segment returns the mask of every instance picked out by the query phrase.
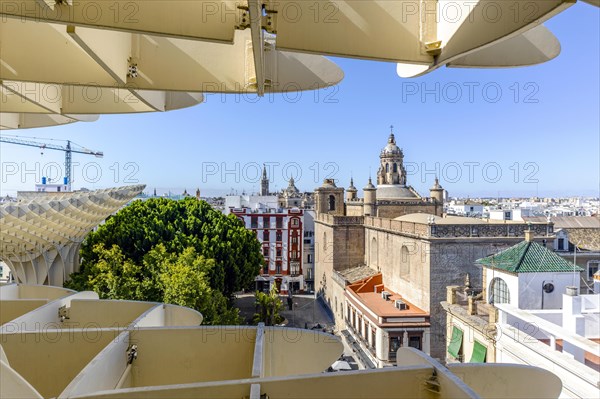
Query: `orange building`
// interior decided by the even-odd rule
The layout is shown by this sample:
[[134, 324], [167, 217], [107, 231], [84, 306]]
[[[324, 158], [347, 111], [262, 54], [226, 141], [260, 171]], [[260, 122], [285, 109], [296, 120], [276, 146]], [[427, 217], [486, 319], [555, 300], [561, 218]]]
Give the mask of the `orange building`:
[[430, 314], [426, 312], [384, 286], [381, 272], [380, 273], [348, 285], [345, 291], [345, 304], [344, 314], [348, 330], [346, 335], [352, 338], [358, 347], [374, 366], [381, 367], [394, 364], [396, 360], [396, 350], [401, 347], [412, 347], [429, 353], [429, 343]]

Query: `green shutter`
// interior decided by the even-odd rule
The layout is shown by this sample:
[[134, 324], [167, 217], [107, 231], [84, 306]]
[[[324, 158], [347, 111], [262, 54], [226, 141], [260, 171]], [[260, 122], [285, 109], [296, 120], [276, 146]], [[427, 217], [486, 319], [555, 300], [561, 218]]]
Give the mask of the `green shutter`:
[[462, 345], [463, 335], [463, 331], [455, 326], [453, 328], [452, 337], [448, 345], [448, 353], [458, 360], [460, 351]]
[[470, 360], [471, 363], [485, 363], [486, 359], [487, 347], [483, 345], [475, 339], [474, 344], [472, 356]]

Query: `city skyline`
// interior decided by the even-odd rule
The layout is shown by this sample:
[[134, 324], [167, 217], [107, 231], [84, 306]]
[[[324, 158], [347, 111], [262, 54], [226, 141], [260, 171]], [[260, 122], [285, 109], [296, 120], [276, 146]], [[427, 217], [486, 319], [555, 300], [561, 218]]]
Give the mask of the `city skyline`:
[[[404, 149], [409, 184], [425, 195], [436, 174], [451, 197], [543, 196], [598, 196], [600, 191], [600, 163], [598, 72], [600, 64], [597, 54], [590, 56], [588, 49], [599, 47], [598, 9], [581, 2], [546, 23], [562, 43], [562, 54], [555, 60], [538, 66], [501, 70], [443, 69], [417, 79], [402, 79], [395, 75], [395, 64], [336, 58], [332, 59], [345, 71], [345, 78], [339, 86], [318, 91], [262, 97], [235, 95], [207, 95], [206, 103], [189, 109], [159, 114], [102, 116], [99, 121], [18, 132], [19, 136], [38, 137], [41, 142], [54, 138], [68, 139], [94, 150], [105, 151], [104, 159], [75, 155], [75, 188], [98, 188], [140, 183], [147, 184], [148, 189], [192, 191], [199, 187], [203, 194], [259, 191], [256, 166], [265, 163], [278, 163], [271, 189], [281, 190], [287, 186], [286, 177], [294, 176], [301, 191], [313, 191], [325, 177], [335, 177], [339, 186], [348, 187], [351, 175], [360, 190], [376, 172], [379, 153], [393, 124], [399, 146]], [[31, 190], [45, 172], [62, 168], [63, 153], [22, 147], [1, 143], [2, 173], [0, 193], [13, 195], [18, 190]]]

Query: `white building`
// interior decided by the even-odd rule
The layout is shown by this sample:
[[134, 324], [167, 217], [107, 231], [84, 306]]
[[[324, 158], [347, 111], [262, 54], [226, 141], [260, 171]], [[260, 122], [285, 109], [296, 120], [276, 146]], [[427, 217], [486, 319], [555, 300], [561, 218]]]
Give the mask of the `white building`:
[[534, 216], [534, 211], [530, 208], [515, 208], [513, 209], [494, 209], [489, 211], [489, 218], [496, 220], [503, 220], [524, 221], [524, 218]]
[[459, 287], [448, 287], [448, 300], [442, 303], [448, 315], [448, 330], [447, 349], [449, 362], [491, 362], [530, 365], [540, 367], [553, 372], [562, 380], [562, 398], [591, 398], [600, 396], [600, 294], [578, 295], [578, 288], [573, 286], [573, 280], [578, 281], [580, 268], [562, 258], [552, 251], [532, 241], [529, 234], [526, 240], [493, 256], [478, 260], [483, 267], [483, 292], [478, 296], [468, 297], [466, 303], [461, 304], [457, 294]]
[[451, 203], [447, 205], [446, 211], [448, 214], [452, 214], [462, 216], [482, 216], [484, 209], [484, 205], [470, 201], [457, 201]]
[[240, 208], [246, 208], [254, 210], [269, 208], [278, 208], [278, 197], [273, 195], [230, 195], [225, 197], [224, 213], [229, 214], [233, 208], [239, 209]]

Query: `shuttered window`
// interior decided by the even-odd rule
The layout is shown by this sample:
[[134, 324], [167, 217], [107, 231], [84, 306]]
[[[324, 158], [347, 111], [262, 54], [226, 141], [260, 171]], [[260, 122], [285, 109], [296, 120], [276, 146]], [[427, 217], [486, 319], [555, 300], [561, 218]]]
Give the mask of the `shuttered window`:
[[482, 344], [476, 340], [475, 339], [474, 344], [472, 356], [470, 360], [471, 363], [485, 363], [486, 359], [487, 347]]
[[448, 353], [454, 357], [458, 359], [461, 352], [462, 343], [463, 337], [463, 331], [455, 326], [453, 328], [452, 335], [451, 339], [448, 345]]

